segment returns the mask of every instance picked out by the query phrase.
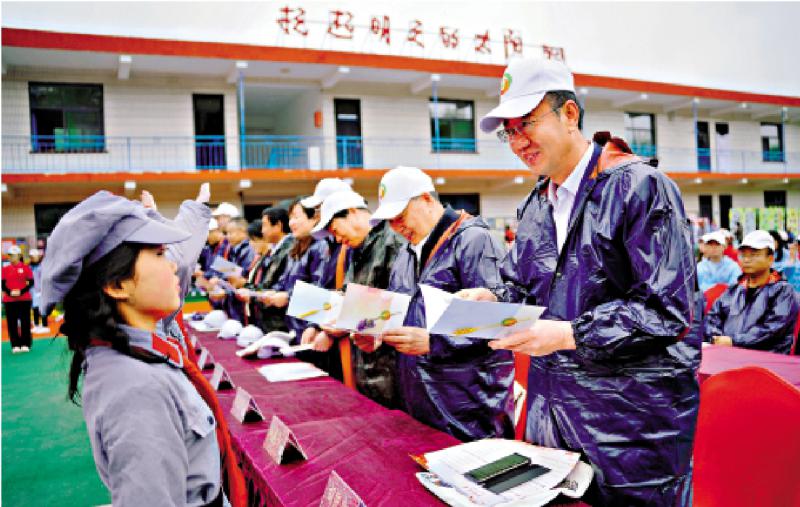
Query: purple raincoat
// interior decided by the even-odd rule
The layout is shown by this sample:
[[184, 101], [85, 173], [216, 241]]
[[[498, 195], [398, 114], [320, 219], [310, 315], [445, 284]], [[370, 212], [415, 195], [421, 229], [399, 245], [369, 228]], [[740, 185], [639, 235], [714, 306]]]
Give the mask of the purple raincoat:
[[758, 289], [748, 298], [747, 289], [741, 285], [736, 284], [728, 288], [715, 302], [706, 318], [705, 337], [709, 342], [713, 336], [722, 335], [731, 337], [734, 346], [785, 354], [789, 354], [794, 340], [794, 332], [799, 310], [797, 294], [789, 283], [783, 280], [779, 273], [773, 272], [774, 279]]
[[[231, 247], [229, 261], [242, 268], [242, 276], [246, 278], [249, 270], [255, 258], [255, 252], [247, 239], [236, 245]], [[225, 310], [229, 318], [245, 323], [245, 304], [237, 299], [232, 291], [228, 290], [225, 300]]]
[[[419, 356], [397, 353], [397, 372], [400, 395], [406, 411], [416, 419], [465, 441], [490, 437], [509, 438], [514, 437], [512, 387], [514, 372], [513, 355], [508, 351], [494, 351], [488, 347], [487, 340], [438, 335], [430, 335], [430, 353]], [[463, 222], [455, 232], [438, 250], [417, 276], [417, 258], [410, 246], [400, 250], [394, 264], [388, 289], [412, 296], [405, 322], [405, 326], [426, 327], [424, 304], [419, 284], [424, 283], [452, 293], [465, 288], [483, 287], [496, 288], [502, 285], [499, 272], [499, 263], [505, 251], [490, 234], [484, 221], [479, 218], [470, 218]]]
[[701, 327], [693, 319], [695, 279], [690, 229], [677, 186], [662, 173], [631, 154], [622, 141], [614, 139], [603, 150], [595, 143], [595, 158], [604, 169], [593, 177], [594, 163], [588, 167], [575, 200], [563, 249], [558, 253], [552, 207], [545, 193], [550, 180], [543, 179], [518, 209], [519, 224], [515, 244], [501, 266], [506, 289], [498, 294], [504, 300], [546, 306], [543, 318], [572, 322], [577, 349], [531, 358], [527, 398], [528, 408], [526, 439], [532, 443], [581, 451], [595, 469], [595, 480], [586, 500], [593, 505], [674, 505], [690, 484], [690, 462], [700, 393], [695, 375], [699, 363]]

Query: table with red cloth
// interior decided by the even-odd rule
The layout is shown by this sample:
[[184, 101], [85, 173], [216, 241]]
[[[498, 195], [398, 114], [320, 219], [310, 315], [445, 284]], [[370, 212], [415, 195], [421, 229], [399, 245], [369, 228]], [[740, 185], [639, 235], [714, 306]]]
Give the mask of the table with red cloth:
[[[387, 409], [329, 377], [287, 382], [268, 382], [256, 369], [264, 365], [295, 361], [291, 359], [249, 360], [236, 357], [236, 340], [220, 340], [212, 333], [191, 332], [209, 352], [214, 362], [222, 365], [235, 385], [244, 389], [253, 397], [264, 416], [263, 422], [240, 424], [230, 413], [236, 390], [219, 390], [218, 395], [250, 491], [251, 505], [318, 506], [330, 475], [334, 470], [359, 496], [368, 507], [409, 505], [420, 506], [443, 506], [442, 502], [419, 483], [414, 474], [422, 469], [409, 457], [462, 443], [453, 437], [416, 421], [403, 411]], [[288, 426], [307, 455], [307, 460], [281, 465], [276, 464], [262, 447], [273, 415], [277, 415]], [[556, 504], [561, 506], [586, 507], [584, 503], [560, 497]]]
[[698, 373], [698, 377], [701, 383], [714, 374], [729, 370], [746, 366], [758, 366], [768, 369], [796, 387], [800, 388], [800, 357], [735, 347], [714, 345], [705, 345], [702, 351], [702, 358]]
[[[421, 468], [408, 456], [437, 450], [460, 443], [457, 439], [420, 423], [401, 411], [387, 409], [328, 377], [288, 382], [269, 382], [256, 370], [260, 366], [295, 360], [246, 360], [235, 356], [236, 340], [220, 340], [212, 333], [194, 333], [200, 345], [209, 350], [214, 362], [222, 365], [235, 385], [246, 390], [257, 403], [265, 418], [262, 422], [241, 424], [229, 414], [235, 395], [235, 390], [219, 391], [219, 397], [255, 505], [318, 506], [330, 475], [334, 469], [368, 506], [426, 505], [444, 505], [417, 481], [415, 474]], [[262, 447], [274, 414], [287, 424], [308, 456], [308, 460], [282, 465], [276, 464]]]

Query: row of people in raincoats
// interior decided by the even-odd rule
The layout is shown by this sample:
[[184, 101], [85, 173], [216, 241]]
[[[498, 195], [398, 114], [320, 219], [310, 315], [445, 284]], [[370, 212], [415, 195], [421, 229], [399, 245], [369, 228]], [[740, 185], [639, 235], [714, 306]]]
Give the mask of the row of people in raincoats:
[[[583, 111], [575, 95], [573, 76], [561, 62], [518, 58], [504, 72], [499, 105], [480, 121], [481, 130], [497, 134], [539, 179], [518, 210], [519, 228], [512, 250], [506, 255], [483, 220], [441, 206], [430, 178], [415, 168], [398, 168], [385, 174], [378, 188], [379, 207], [369, 217], [362, 199], [345, 188], [322, 195], [319, 184], [311, 201], [298, 201], [290, 209], [293, 243], [283, 276], [257, 301], [265, 307], [286, 308], [294, 281], [302, 280], [338, 290], [349, 280], [369, 279], [364, 270], [390, 267], [386, 288], [412, 296], [404, 327], [385, 331], [380, 342], [354, 335], [353, 363], [360, 365], [357, 388], [388, 406], [399, 405], [419, 420], [463, 439], [513, 436], [511, 388], [514, 368], [511, 351], [530, 355], [525, 439], [533, 443], [579, 451], [595, 470], [595, 479], [586, 497], [591, 505], [686, 505], [691, 489], [691, 456], [699, 399], [696, 375], [703, 332], [702, 294], [697, 289], [690, 227], [677, 185], [648, 161], [634, 155], [623, 140], [601, 132], [588, 142], [579, 131]], [[418, 287], [422, 282], [469, 299], [517, 302], [547, 307], [544, 315], [529, 329], [492, 342], [428, 334], [425, 330], [424, 304]], [[331, 350], [339, 332], [287, 319], [285, 325], [321, 352]], [[370, 235], [390, 234], [389, 229], [404, 239], [390, 260], [391, 247], [368, 250], [395, 240], [366, 238]], [[319, 220], [311, 208], [320, 205]]]
[[249, 319], [267, 332], [275, 330], [293, 331], [297, 342], [313, 343], [313, 351], [301, 353], [300, 358], [316, 364], [336, 378], [344, 378], [337, 342], [348, 338], [349, 333], [333, 329], [323, 329], [285, 315], [295, 282], [301, 281], [330, 289], [343, 289], [346, 283], [357, 283], [412, 295], [405, 326], [383, 335], [384, 346], [377, 346], [372, 337], [354, 336], [350, 354], [356, 389], [388, 408], [401, 408], [423, 422], [464, 440], [492, 437], [514, 437], [511, 385], [513, 381], [513, 357], [509, 351], [492, 351], [484, 340], [442, 336], [421, 336], [425, 326], [423, 302], [417, 286], [424, 282], [454, 293], [463, 288], [500, 285], [499, 262], [505, 253], [482, 219], [455, 212], [438, 202], [431, 178], [417, 168], [399, 168], [386, 174], [382, 188], [388, 189], [381, 202], [392, 203], [402, 217], [387, 221], [370, 214], [365, 200], [340, 179], [323, 179], [310, 197], [295, 200], [285, 208], [267, 208], [262, 215], [262, 233], [266, 242], [273, 244], [271, 250], [255, 260], [244, 287], [235, 291], [236, 299], [246, 306]]

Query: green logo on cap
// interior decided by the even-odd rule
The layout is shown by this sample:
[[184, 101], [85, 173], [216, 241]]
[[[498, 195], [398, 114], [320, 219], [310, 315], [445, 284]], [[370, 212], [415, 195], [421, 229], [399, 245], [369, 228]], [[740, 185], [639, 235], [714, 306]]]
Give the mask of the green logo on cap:
[[379, 199], [383, 199], [386, 193], [386, 187], [384, 184], [380, 184], [379, 189]]
[[508, 73], [504, 73], [501, 83], [500, 91], [500, 95], [503, 95], [509, 88], [511, 84], [512, 80], [512, 76]]

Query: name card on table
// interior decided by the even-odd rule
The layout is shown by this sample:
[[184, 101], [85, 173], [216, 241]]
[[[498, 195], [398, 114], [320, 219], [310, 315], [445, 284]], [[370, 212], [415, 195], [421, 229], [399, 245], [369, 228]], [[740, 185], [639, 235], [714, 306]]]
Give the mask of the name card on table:
[[330, 475], [322, 499], [320, 503], [320, 507], [366, 507], [365, 503], [339, 475], [333, 470]]
[[203, 347], [198, 358], [197, 365], [200, 370], [210, 369], [213, 365], [213, 359], [210, 355], [209, 351]]
[[210, 380], [210, 383], [213, 389], [217, 391], [233, 389], [234, 385], [230, 377], [221, 364], [215, 364], [213, 374]]
[[231, 409], [231, 413], [235, 419], [241, 423], [257, 422], [264, 419], [263, 415], [252, 396], [240, 387], [236, 387], [236, 395]]
[[307, 459], [307, 456], [289, 427], [277, 416], [273, 416], [270, 425], [267, 436], [262, 446], [277, 464], [284, 464]]

